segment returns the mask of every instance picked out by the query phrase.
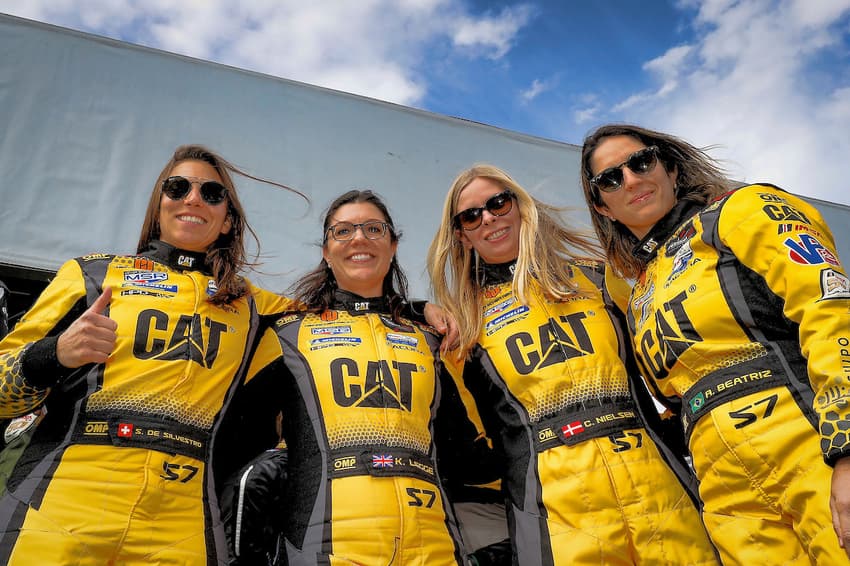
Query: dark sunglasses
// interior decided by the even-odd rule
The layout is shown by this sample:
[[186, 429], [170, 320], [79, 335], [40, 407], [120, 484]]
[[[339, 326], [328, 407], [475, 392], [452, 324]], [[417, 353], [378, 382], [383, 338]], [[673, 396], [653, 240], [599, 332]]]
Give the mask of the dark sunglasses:
[[607, 192], [613, 192], [619, 190], [623, 183], [624, 178], [623, 167], [627, 167], [634, 173], [640, 175], [646, 174], [652, 171], [655, 167], [657, 163], [660, 149], [656, 146], [649, 146], [633, 153], [622, 163], [614, 167], [607, 168], [595, 176], [590, 179], [590, 185], [598, 191]]
[[183, 200], [190, 192], [193, 184], [199, 184], [201, 197], [208, 205], [217, 205], [224, 201], [227, 194], [227, 188], [219, 182], [195, 177], [173, 176], [166, 179], [162, 182], [162, 192], [171, 199], [176, 201]]
[[508, 189], [494, 195], [487, 200], [482, 207], [474, 207], [466, 209], [456, 214], [453, 218], [455, 226], [464, 230], [469, 231], [477, 229], [481, 224], [483, 219], [483, 213], [485, 209], [495, 216], [503, 216], [507, 214], [511, 211], [513, 202], [514, 193]]

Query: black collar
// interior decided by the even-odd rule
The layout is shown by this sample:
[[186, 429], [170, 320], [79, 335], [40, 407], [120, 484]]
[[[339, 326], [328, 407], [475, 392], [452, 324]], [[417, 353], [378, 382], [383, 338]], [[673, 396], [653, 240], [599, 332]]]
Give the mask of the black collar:
[[482, 286], [510, 282], [512, 282], [516, 266], [516, 260], [498, 264], [493, 264], [481, 263], [478, 268], [478, 277], [475, 278], [481, 282]]
[[632, 250], [635, 257], [645, 264], [655, 257], [658, 247], [666, 241], [680, 224], [697, 213], [706, 206], [705, 204], [686, 200], [681, 200], [661, 219], [656, 223], [643, 239], [638, 242]]
[[390, 302], [388, 297], [376, 297], [366, 298], [345, 290], [337, 289], [334, 294], [333, 302], [331, 306], [337, 310], [345, 310], [352, 314], [378, 313], [385, 314], [390, 313]]
[[206, 264], [206, 253], [183, 250], [159, 240], [152, 240], [148, 245], [139, 255], [149, 258], [166, 265], [178, 271], [198, 271], [210, 275], [212, 274], [210, 267]]

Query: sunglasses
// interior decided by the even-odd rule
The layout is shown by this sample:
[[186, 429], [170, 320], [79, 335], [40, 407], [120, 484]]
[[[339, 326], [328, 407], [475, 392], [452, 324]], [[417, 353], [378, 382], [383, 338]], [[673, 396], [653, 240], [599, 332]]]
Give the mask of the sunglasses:
[[388, 228], [388, 223], [375, 220], [356, 224], [348, 222], [340, 222], [328, 228], [334, 240], [339, 241], [347, 241], [352, 240], [355, 236], [357, 228], [359, 227], [365, 238], [372, 240], [380, 239], [385, 235]]
[[623, 184], [624, 178], [623, 167], [628, 167], [634, 174], [643, 175], [649, 173], [654, 169], [658, 161], [659, 149], [657, 146], [649, 146], [633, 153], [622, 163], [614, 167], [607, 168], [595, 176], [590, 179], [590, 185], [598, 191], [607, 192], [613, 192], [619, 190]]
[[224, 201], [227, 194], [227, 188], [219, 182], [195, 177], [173, 176], [166, 179], [162, 182], [162, 192], [171, 199], [176, 201], [183, 200], [190, 192], [193, 184], [200, 184], [200, 193], [203, 201], [210, 205], [217, 205]]
[[514, 193], [509, 189], [494, 195], [487, 200], [482, 207], [474, 207], [466, 209], [456, 214], [453, 218], [454, 223], [457, 228], [461, 228], [466, 231], [471, 231], [477, 229], [482, 223], [484, 210], [486, 210], [495, 216], [503, 216], [509, 213], [512, 209]]

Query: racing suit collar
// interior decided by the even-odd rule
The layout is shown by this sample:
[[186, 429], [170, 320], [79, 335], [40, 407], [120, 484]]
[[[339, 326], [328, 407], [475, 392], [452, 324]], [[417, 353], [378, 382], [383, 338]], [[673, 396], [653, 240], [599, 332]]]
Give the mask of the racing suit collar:
[[654, 258], [660, 245], [667, 240], [679, 225], [703, 208], [706, 204], [685, 200], [681, 200], [661, 219], [657, 222], [644, 238], [639, 241], [633, 248], [633, 254], [644, 264]]
[[516, 265], [516, 259], [509, 262], [497, 264], [491, 264], [483, 263], [479, 265], [477, 281], [481, 281], [481, 286], [503, 283], [512, 281]]
[[335, 291], [332, 307], [337, 310], [345, 310], [352, 314], [379, 313], [390, 313], [389, 297], [372, 297], [370, 298], [362, 297], [354, 293], [340, 289]]
[[208, 275], [212, 274], [210, 267], [206, 262], [206, 253], [197, 252], [180, 249], [159, 240], [153, 240], [148, 245], [139, 255], [146, 257], [167, 265], [172, 268], [179, 271], [198, 271]]

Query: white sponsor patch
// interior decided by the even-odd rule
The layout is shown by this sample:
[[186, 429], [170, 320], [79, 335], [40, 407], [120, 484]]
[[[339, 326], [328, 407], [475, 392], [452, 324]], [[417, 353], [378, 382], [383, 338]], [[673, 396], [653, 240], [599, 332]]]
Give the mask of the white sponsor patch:
[[826, 268], [821, 271], [821, 300], [842, 299], [846, 299], [850, 298], [850, 279], [842, 273], [830, 268]]

